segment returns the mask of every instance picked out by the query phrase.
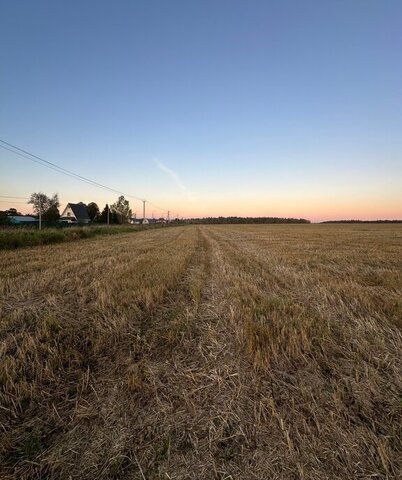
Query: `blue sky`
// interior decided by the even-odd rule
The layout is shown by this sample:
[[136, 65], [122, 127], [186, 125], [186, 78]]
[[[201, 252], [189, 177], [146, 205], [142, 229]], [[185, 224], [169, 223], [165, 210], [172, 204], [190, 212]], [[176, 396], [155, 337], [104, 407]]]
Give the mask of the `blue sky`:
[[[233, 1], [135, 1], [106, 2], [4, 1], [0, 6], [0, 138], [96, 181], [148, 200], [181, 215], [269, 215], [302, 216], [316, 220], [328, 218], [402, 218], [402, 4], [399, 0]], [[25, 196], [34, 191], [59, 192], [62, 203], [80, 201], [114, 202], [116, 196], [61, 175], [5, 151], [0, 151], [0, 194]], [[132, 202], [133, 209], [140, 212], [139, 203]]]

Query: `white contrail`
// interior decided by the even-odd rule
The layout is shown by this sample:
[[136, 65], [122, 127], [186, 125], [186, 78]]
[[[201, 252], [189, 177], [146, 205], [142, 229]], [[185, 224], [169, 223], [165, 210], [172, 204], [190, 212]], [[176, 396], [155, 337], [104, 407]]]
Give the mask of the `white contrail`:
[[165, 165], [157, 159], [153, 159], [158, 168], [169, 175], [180, 190], [182, 190], [185, 194], [189, 201], [193, 202], [196, 200], [194, 196], [187, 188], [183, 183], [180, 178], [178, 174], [173, 170]]

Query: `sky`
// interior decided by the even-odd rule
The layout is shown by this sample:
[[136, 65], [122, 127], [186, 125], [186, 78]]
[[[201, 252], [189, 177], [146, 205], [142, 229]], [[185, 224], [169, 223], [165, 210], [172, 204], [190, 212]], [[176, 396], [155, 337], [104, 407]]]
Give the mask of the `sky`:
[[[402, 2], [398, 0], [278, 0], [91, 1], [38, 1], [3, 0], [0, 5], [0, 138], [71, 171], [148, 202], [147, 215], [161, 216], [165, 210], [181, 217], [222, 215], [303, 217], [314, 221], [357, 218], [366, 219], [402, 218]], [[62, 204], [77, 202], [113, 203], [118, 195], [73, 179], [0, 148], [0, 196], [28, 197], [33, 192], [58, 193]], [[23, 199], [7, 200], [1, 197], [0, 209], [12, 206], [27, 214], [30, 210]], [[142, 212], [141, 202], [127, 196], [138, 215]]]

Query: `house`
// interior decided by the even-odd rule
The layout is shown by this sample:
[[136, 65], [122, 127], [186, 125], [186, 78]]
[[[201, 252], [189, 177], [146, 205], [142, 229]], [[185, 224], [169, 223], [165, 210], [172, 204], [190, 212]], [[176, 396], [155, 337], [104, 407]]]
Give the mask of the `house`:
[[72, 203], [68, 203], [65, 208], [60, 217], [60, 222], [70, 223], [89, 224], [91, 220], [87, 212], [86, 205], [81, 202], [76, 204]]
[[157, 219], [156, 222], [158, 224], [164, 224], [166, 223], [165, 219], [161, 217], [162, 218]]
[[149, 221], [151, 220], [146, 219], [131, 218], [129, 221], [130, 224], [137, 225], [147, 225], [152, 222]]
[[25, 215], [12, 215], [8, 217], [8, 220], [11, 225], [16, 225], [20, 226], [27, 225], [35, 225], [38, 223], [38, 219], [35, 218], [31, 216]]

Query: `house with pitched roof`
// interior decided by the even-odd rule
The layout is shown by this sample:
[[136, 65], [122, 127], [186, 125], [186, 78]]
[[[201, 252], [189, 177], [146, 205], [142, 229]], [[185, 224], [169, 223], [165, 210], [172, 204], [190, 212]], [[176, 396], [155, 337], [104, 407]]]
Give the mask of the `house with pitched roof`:
[[89, 224], [91, 220], [88, 214], [87, 209], [85, 204], [81, 202], [75, 204], [73, 203], [68, 203], [62, 213], [60, 217], [60, 222], [70, 223], [85, 224]]

